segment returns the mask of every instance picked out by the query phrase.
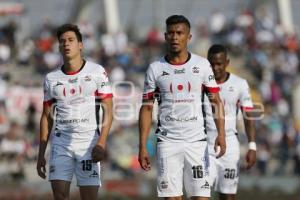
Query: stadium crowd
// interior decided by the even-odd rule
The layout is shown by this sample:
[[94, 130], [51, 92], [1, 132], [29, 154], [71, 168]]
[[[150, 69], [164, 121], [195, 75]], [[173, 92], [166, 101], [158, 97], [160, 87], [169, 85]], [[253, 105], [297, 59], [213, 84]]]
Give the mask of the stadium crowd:
[[[278, 23], [275, 17], [266, 10], [259, 10], [255, 13], [245, 10], [233, 19], [227, 19], [222, 13], [216, 12], [211, 15], [207, 24], [207, 19], [199, 20], [192, 30], [193, 36], [191, 47], [194, 53], [204, 56], [210, 44], [217, 43], [225, 44], [229, 48], [231, 61], [231, 70], [245, 78], [249, 81], [253, 98], [258, 109], [261, 104], [264, 109], [258, 116], [256, 123], [258, 149], [257, 154], [258, 158], [256, 167], [250, 171], [243, 170], [242, 173], [265, 175], [300, 175], [300, 105], [298, 101], [300, 97], [300, 81], [299, 77], [300, 61], [300, 49], [299, 36], [295, 34], [289, 34]], [[42, 103], [42, 79], [43, 75], [61, 64], [55, 33], [56, 26], [47, 21], [29, 36], [21, 39], [16, 37], [17, 33], [22, 30], [13, 20], [0, 28], [0, 166], [0, 177], [8, 172], [11, 180], [19, 180], [26, 179], [23, 168], [25, 162], [35, 162], [37, 154], [39, 132], [38, 127]], [[107, 70], [114, 87], [114, 111], [115, 119], [108, 143], [108, 162], [109, 170], [118, 172], [122, 178], [135, 177], [140, 170], [137, 159], [138, 132], [137, 127], [138, 112], [141, 102], [141, 93], [146, 68], [149, 63], [164, 53], [164, 43], [163, 32], [156, 27], [152, 27], [144, 38], [138, 38], [132, 27], [128, 30], [118, 32], [114, 34], [107, 34], [104, 25], [94, 27], [88, 21], [78, 23], [84, 38], [84, 50], [85, 58], [102, 64]], [[154, 132], [149, 143], [148, 147], [152, 157], [155, 152]], [[245, 133], [241, 130], [239, 136], [245, 153], [247, 149]], [[5, 163], [13, 163], [13, 167], [5, 168]], [[25, 73], [16, 73], [18, 70]], [[36, 173], [34, 168], [31, 173]], [[235, 67], [234, 63], [240, 64]]]

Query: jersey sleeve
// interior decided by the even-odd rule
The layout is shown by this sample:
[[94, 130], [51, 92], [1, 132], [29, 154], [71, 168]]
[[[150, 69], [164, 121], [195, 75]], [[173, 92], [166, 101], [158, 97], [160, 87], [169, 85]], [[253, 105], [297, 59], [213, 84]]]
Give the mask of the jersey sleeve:
[[43, 85], [43, 95], [44, 93], [43, 104], [45, 106], [51, 106], [52, 104], [55, 100], [52, 96], [51, 94], [50, 83], [47, 77], [45, 77]]
[[154, 72], [151, 66], [150, 66], [147, 71], [146, 74], [144, 84], [143, 96], [143, 100], [153, 100], [154, 98], [154, 93], [157, 89], [155, 78]]
[[251, 97], [250, 90], [248, 84], [246, 80], [243, 80], [241, 83], [241, 89], [239, 99], [239, 103], [242, 110], [247, 111], [252, 110], [253, 108], [253, 103]]
[[205, 63], [204, 74], [204, 79], [203, 84], [205, 91], [209, 92], [210, 93], [215, 93], [219, 92], [220, 89], [219, 88], [215, 80], [215, 77], [212, 70], [210, 66], [210, 64], [208, 61]]
[[108, 75], [104, 69], [102, 67], [102, 69], [97, 72], [99, 73], [95, 76], [96, 78], [97, 90], [95, 94], [95, 96], [99, 98], [100, 99], [112, 98], [113, 96], [112, 91], [111, 84], [108, 78]]

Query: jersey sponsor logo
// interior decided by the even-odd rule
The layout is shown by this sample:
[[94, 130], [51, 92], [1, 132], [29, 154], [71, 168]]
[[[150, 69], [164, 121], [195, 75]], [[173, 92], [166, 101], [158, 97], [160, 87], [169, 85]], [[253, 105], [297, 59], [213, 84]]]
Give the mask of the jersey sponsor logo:
[[190, 92], [191, 90], [191, 86], [190, 82], [186, 82], [188, 83], [178, 83], [176, 87], [175, 88], [172, 82], [169, 87], [170, 89], [170, 91], [171, 93], [176, 92], [183, 92], [185, 91]]
[[189, 117], [177, 117], [179, 118], [173, 117], [168, 115], [168, 116], [165, 117], [165, 121], [170, 122], [175, 122], [173, 121], [180, 122], [186, 122], [197, 121], [198, 119], [198, 117], [197, 116]]
[[56, 123], [65, 124], [72, 124], [81, 123], [85, 123], [89, 122], [89, 119], [85, 118], [86, 119], [56, 119]]
[[78, 77], [77, 77], [73, 79], [69, 79], [68, 82], [70, 83], [74, 83], [78, 82]]
[[200, 67], [196, 67], [196, 66], [192, 68], [192, 72], [195, 73], [197, 73], [197, 75], [200, 71]]
[[163, 71], [163, 72], [161, 76], [171, 75], [167, 72]]
[[209, 75], [208, 80], [210, 81], [215, 80], [215, 79], [214, 75]]
[[86, 101], [85, 98], [75, 98], [77, 99], [73, 99], [69, 101], [68, 100], [68, 105], [72, 105], [81, 104], [85, 102]]
[[174, 70], [174, 74], [181, 74], [185, 73], [185, 69], [184, 68], [182, 69], [176, 69]]

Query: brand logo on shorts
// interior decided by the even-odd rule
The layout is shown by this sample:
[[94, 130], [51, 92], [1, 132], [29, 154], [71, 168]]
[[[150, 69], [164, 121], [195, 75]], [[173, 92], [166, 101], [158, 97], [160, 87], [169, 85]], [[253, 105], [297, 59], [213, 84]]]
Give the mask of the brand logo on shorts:
[[93, 173], [88, 177], [98, 177], [98, 173], [94, 170]]
[[208, 189], [210, 188], [210, 186], [208, 182], [209, 181], [205, 181], [205, 183], [202, 187], [201, 185], [201, 188]]
[[168, 181], [162, 181], [161, 184], [162, 189], [164, 189], [168, 188]]
[[55, 166], [51, 165], [49, 169], [50, 173], [56, 172], [55, 171]]

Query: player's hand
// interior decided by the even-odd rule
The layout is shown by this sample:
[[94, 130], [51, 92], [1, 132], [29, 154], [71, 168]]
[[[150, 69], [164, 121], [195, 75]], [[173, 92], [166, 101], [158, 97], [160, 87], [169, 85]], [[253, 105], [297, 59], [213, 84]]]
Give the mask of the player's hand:
[[36, 169], [37, 167], [37, 172], [40, 177], [44, 179], [46, 178], [46, 159], [43, 157], [38, 157], [37, 164]]
[[96, 163], [97, 162], [104, 160], [106, 153], [105, 149], [101, 146], [99, 145], [95, 145], [92, 151], [91, 158], [92, 156], [92, 161]]
[[256, 160], [256, 151], [252, 150], [248, 150], [247, 154], [246, 155], [246, 169], [249, 169], [255, 164]]
[[142, 169], [146, 170], [144, 171], [149, 171], [151, 168], [150, 158], [149, 156], [146, 148], [142, 148], [144, 149], [140, 149], [139, 153], [139, 157], [138, 160]]
[[215, 141], [214, 149], [217, 154], [216, 158], [219, 158], [225, 154], [226, 150], [226, 145], [225, 136], [222, 136], [218, 135]]

